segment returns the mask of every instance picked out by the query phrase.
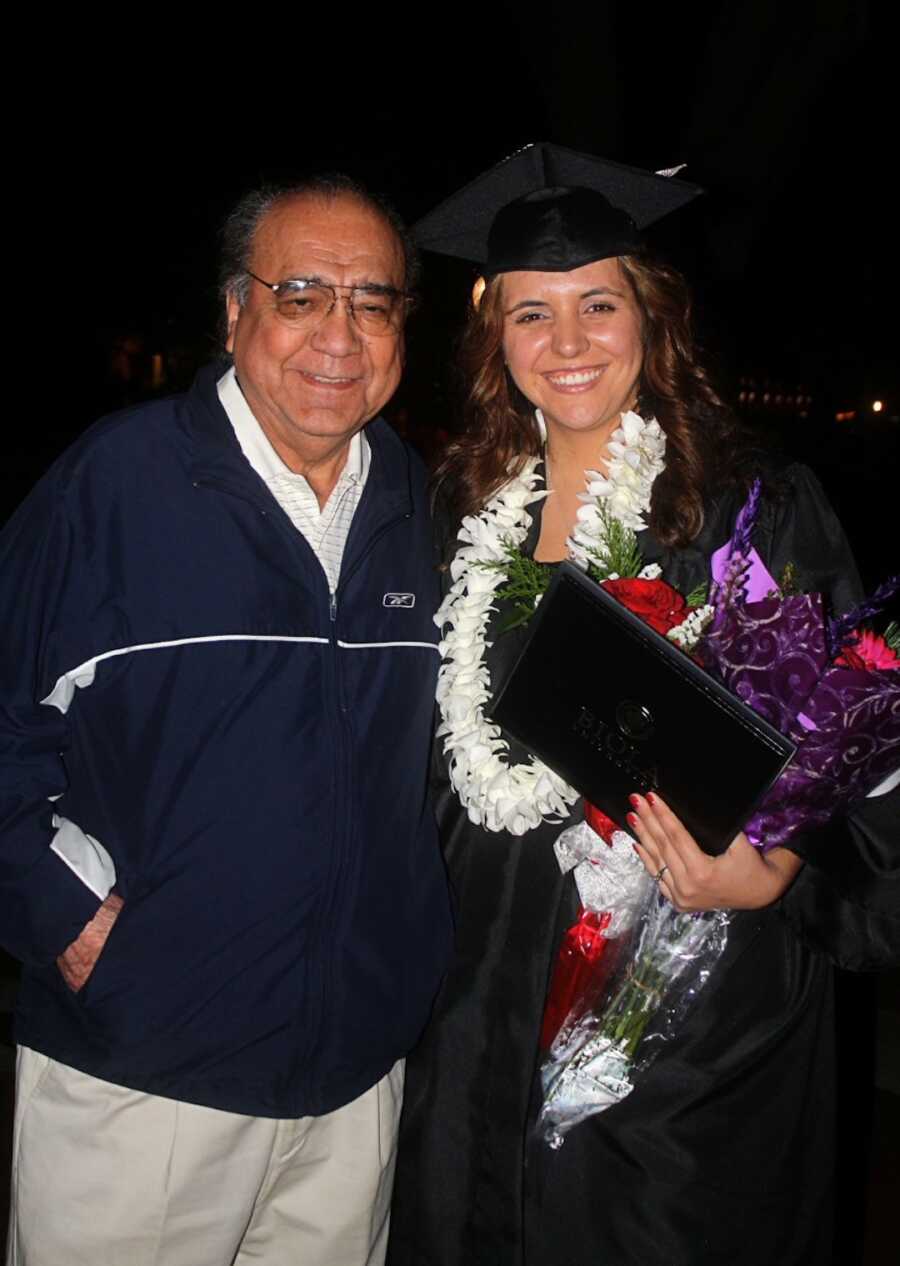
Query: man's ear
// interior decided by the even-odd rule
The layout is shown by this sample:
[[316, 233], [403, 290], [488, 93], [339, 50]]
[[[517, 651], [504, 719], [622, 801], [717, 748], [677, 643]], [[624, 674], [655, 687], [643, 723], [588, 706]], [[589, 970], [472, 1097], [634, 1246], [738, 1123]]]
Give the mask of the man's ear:
[[235, 334], [237, 324], [241, 309], [241, 305], [233, 294], [229, 294], [226, 303], [227, 327], [226, 349], [229, 354], [233, 354]]

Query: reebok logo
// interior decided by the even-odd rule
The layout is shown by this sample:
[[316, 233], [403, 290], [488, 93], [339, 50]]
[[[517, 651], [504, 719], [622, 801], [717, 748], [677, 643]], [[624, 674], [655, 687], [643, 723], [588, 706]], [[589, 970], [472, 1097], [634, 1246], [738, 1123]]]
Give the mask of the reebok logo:
[[384, 594], [382, 603], [383, 607], [390, 608], [413, 608], [415, 605], [415, 594], [411, 593], [393, 592]]

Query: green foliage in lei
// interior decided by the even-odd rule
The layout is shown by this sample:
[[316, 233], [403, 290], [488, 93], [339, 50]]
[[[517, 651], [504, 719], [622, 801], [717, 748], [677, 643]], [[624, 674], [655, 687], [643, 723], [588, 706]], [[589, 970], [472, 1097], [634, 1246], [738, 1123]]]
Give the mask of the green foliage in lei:
[[[506, 573], [506, 582], [495, 591], [499, 599], [512, 605], [512, 612], [498, 627], [498, 635], [527, 623], [535, 612], [538, 600], [548, 589], [554, 573], [553, 564], [540, 563], [526, 556], [508, 540], [503, 540], [504, 556], [502, 560], [481, 562], [477, 565], [489, 570], [500, 570]], [[599, 583], [614, 575], [623, 578], [636, 578], [645, 565], [637, 545], [635, 533], [614, 517], [605, 505], [598, 508], [603, 522], [603, 535], [595, 547], [585, 549], [588, 559], [588, 574]], [[687, 601], [690, 606], [704, 605], [708, 586], [702, 585], [689, 596]]]
[[502, 541], [504, 559], [494, 561], [482, 561], [475, 564], [487, 570], [503, 570], [506, 574], [506, 583], [496, 590], [496, 597], [512, 604], [512, 611], [498, 628], [498, 635], [526, 623], [534, 613], [538, 598], [546, 592], [553, 577], [553, 565], [540, 563], [526, 556], [507, 538]]
[[887, 645], [895, 654], [900, 655], [900, 624], [896, 621], [892, 621], [885, 630], [884, 635], [884, 640]]
[[595, 547], [586, 550], [589, 561], [588, 573], [599, 582], [613, 575], [626, 578], [636, 578], [645, 564], [638, 548], [634, 531], [626, 527], [612, 515], [606, 505], [601, 504], [597, 507], [602, 523], [602, 538]]

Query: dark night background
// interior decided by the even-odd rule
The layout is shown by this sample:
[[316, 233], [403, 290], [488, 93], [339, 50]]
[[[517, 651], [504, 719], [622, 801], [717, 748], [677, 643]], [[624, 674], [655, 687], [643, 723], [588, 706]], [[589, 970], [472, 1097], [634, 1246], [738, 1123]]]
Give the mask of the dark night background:
[[[509, 3], [464, 3], [430, 12], [411, 4], [337, 13], [331, 26], [288, 15], [258, 31], [248, 17], [186, 37], [183, 16], [146, 13], [126, 33], [79, 23], [54, 31], [54, 47], [40, 58], [39, 92], [18, 105], [22, 113], [53, 101], [47, 123], [12, 131], [10, 166], [22, 175], [27, 279], [24, 289], [32, 334], [20, 351], [33, 387], [26, 418], [5, 428], [3, 510], [9, 510], [49, 458], [100, 413], [137, 398], [182, 387], [215, 347], [217, 228], [228, 208], [249, 186], [324, 168], [347, 169], [386, 193], [410, 220], [491, 164], [530, 140], [546, 139], [653, 169], [687, 162], [685, 176], [708, 189], [708, 196], [660, 227], [654, 238], [696, 284], [698, 328], [726, 394], [793, 454], [813, 462], [845, 520], [868, 580], [884, 574], [892, 561], [879, 507], [889, 502], [886, 461], [900, 410], [885, 270], [887, 250], [872, 143], [887, 106], [887, 74], [866, 44], [865, 6], [854, 0], [708, 0], [656, 9], [602, 1], [553, 11]], [[452, 345], [474, 271], [464, 265], [431, 259], [426, 269], [423, 310], [410, 326], [408, 377], [392, 406], [414, 440], [431, 449], [435, 427], [453, 428]]]
[[[130, 11], [116, 20], [59, 19], [7, 56], [27, 66], [27, 89], [12, 94], [6, 155], [23, 272], [13, 373], [19, 380], [0, 445], [0, 518], [5, 517], [56, 453], [103, 411], [183, 387], [216, 347], [215, 267], [218, 225], [237, 196], [256, 184], [325, 169], [347, 170], [388, 195], [409, 221], [524, 142], [546, 139], [654, 170], [686, 161], [685, 177], [707, 188], [708, 196], [661, 227], [654, 240], [694, 281], [700, 334], [721, 387], [746, 419], [816, 470], [843, 518], [869, 584], [898, 568], [893, 506], [900, 401], [888, 267], [893, 254], [885, 223], [887, 157], [875, 165], [893, 69], [867, 36], [865, 4], [850, 0], [700, 0], [659, 8], [611, 2], [527, 9], [520, 3], [335, 7], [312, 23], [303, 9], [243, 9], [201, 32], [185, 11]], [[842, 979], [843, 1027], [854, 1062], [845, 1089], [842, 1262], [882, 1262], [878, 1227], [888, 1227], [888, 1189], [896, 1180], [900, 1083], [884, 1074], [872, 1099], [876, 1009], [881, 1042], [900, 1044], [896, 976], [881, 981]], [[424, 278], [424, 308], [410, 326], [408, 375], [389, 412], [413, 442], [432, 454], [455, 422], [452, 346], [475, 271], [460, 263], [429, 259]], [[867, 1255], [861, 1253], [869, 1129], [876, 1125]]]

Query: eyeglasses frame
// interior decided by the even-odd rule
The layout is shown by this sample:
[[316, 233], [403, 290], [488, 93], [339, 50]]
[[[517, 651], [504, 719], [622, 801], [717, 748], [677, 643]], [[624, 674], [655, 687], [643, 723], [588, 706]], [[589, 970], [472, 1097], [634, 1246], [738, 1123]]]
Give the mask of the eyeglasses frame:
[[[373, 337], [381, 337], [399, 333], [403, 327], [403, 322], [414, 304], [417, 297], [414, 292], [402, 290], [392, 286], [375, 283], [368, 284], [330, 283], [315, 277], [287, 278], [280, 282], [272, 283], [265, 280], [250, 270], [245, 269], [247, 275], [271, 291], [276, 297], [281, 289], [301, 282], [332, 292], [333, 300], [332, 305], [320, 320], [319, 325], [330, 316], [340, 297], [345, 298], [354, 326], [364, 334], [368, 334]], [[403, 319], [397, 327], [388, 325], [382, 335], [364, 330], [358, 320], [354, 309], [352, 296], [354, 291], [376, 294], [389, 295], [403, 300], [406, 306], [406, 310]], [[345, 296], [338, 292], [349, 291]]]

